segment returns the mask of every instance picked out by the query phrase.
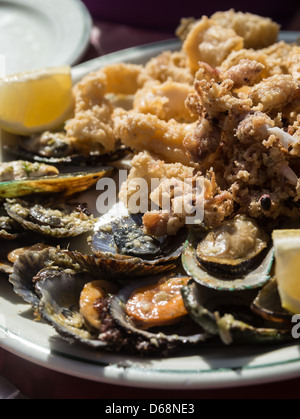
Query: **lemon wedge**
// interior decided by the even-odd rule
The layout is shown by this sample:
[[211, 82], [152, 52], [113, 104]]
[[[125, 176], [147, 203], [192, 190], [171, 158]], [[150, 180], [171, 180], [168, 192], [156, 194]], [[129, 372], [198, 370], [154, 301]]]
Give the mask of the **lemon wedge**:
[[6, 76], [0, 80], [0, 128], [12, 133], [22, 135], [29, 135], [33, 133], [54, 129], [60, 126], [69, 116], [73, 107], [72, 84], [71, 70], [69, 66], [59, 66], [61, 67], [47, 68]]
[[274, 230], [272, 235], [274, 247], [275, 261], [275, 273], [282, 307], [293, 313], [300, 313], [300, 230], [288, 229], [290, 230]]

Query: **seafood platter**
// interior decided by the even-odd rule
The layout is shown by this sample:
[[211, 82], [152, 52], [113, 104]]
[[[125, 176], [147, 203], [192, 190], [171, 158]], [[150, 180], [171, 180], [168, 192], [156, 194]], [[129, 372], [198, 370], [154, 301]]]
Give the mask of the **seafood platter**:
[[[177, 40], [148, 48], [139, 58], [128, 52], [101, 58], [90, 65], [74, 67], [71, 112], [60, 127], [19, 135], [2, 131], [2, 161], [0, 165], [1, 235], [1, 280], [3, 288], [14, 294], [13, 300], [28, 307], [27, 322], [50, 329], [66, 352], [84, 351], [86, 359], [123, 359], [149, 363], [164, 359], [183, 360], [190, 356], [194, 363], [206, 353], [224, 353], [229, 360], [231, 354], [266, 353], [297, 346], [293, 320], [300, 305], [300, 287], [295, 280], [296, 261], [291, 256], [299, 252], [300, 178], [300, 46], [295, 38], [292, 42], [281, 39], [280, 25], [270, 19], [229, 9], [197, 20], [183, 17], [176, 32]], [[99, 203], [105, 204], [103, 183], [111, 189], [106, 198], [116, 197], [113, 205], [100, 212]], [[201, 387], [201, 373], [191, 385]], [[286, 287], [282, 280], [291, 266]], [[201, 198], [197, 187], [199, 181], [202, 185]], [[220, 360], [217, 369], [227, 368]], [[135, 211], [137, 200], [143, 209]], [[127, 174], [120, 183], [120, 172]]]

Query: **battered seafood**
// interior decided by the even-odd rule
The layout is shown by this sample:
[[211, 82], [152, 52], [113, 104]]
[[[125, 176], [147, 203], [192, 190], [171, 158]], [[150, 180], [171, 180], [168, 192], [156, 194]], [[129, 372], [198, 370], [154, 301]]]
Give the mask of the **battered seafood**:
[[[185, 167], [193, 167], [196, 171], [185, 179], [203, 175], [210, 183], [208, 196], [220, 205], [213, 208], [217, 213], [214, 218], [210, 209], [211, 201], [206, 200], [204, 218], [207, 225], [215, 226], [238, 211], [256, 218], [267, 217], [276, 218], [282, 214], [291, 217], [298, 217], [298, 178], [300, 174], [297, 164], [299, 145], [299, 119], [298, 114], [300, 98], [299, 75], [299, 46], [277, 41], [278, 25], [268, 19], [251, 16], [247, 34], [241, 29], [248, 16], [231, 11], [194, 22], [188, 19], [178, 31], [184, 41], [179, 57], [185, 57], [185, 67], [194, 75], [194, 92], [189, 93], [184, 103], [192, 119], [198, 114], [198, 121], [186, 120], [187, 112], [182, 112], [182, 121], [174, 110], [180, 109], [174, 96], [172, 101], [166, 92], [166, 86], [179, 86], [171, 76], [168, 82], [165, 76], [158, 77], [159, 65], [157, 65], [153, 83], [149, 82], [149, 67], [146, 71], [146, 83], [137, 91], [134, 109], [117, 113], [115, 121], [115, 134], [122, 142], [134, 150], [142, 152], [147, 151], [154, 161], [158, 159], [165, 165], [181, 163]], [[175, 234], [184, 223], [185, 214], [178, 215], [173, 211], [166, 211], [162, 209], [145, 215], [144, 220], [146, 231], [158, 236], [165, 234]], [[124, 196], [131, 196], [136, 187], [133, 178], [138, 177], [154, 178], [156, 174], [149, 175], [146, 165], [142, 170], [142, 165], [137, 169], [136, 158], [142, 158], [140, 154], [132, 160], [132, 168], [126, 185], [121, 188], [120, 198], [126, 203]], [[232, 18], [230, 37], [225, 37], [221, 21], [226, 22]], [[271, 35], [264, 45], [258, 45], [260, 34], [265, 31]], [[167, 63], [173, 53], [166, 53], [155, 60]], [[155, 203], [160, 202], [159, 192], [150, 190], [148, 200], [156, 194]], [[185, 78], [180, 91], [189, 91], [189, 83]], [[228, 40], [227, 49], [223, 44], [224, 39]], [[167, 228], [168, 223], [176, 227]]]
[[224, 12], [216, 12], [211, 17], [212, 20], [222, 26], [232, 28], [237, 34], [243, 38], [245, 48], [252, 48], [257, 49], [266, 47], [276, 42], [280, 27], [276, 22], [274, 22], [269, 18], [259, 16], [249, 13], [236, 12], [232, 9]]
[[178, 162], [187, 165], [191, 162], [184, 149], [183, 142], [185, 137], [191, 135], [195, 128], [195, 122], [190, 124], [177, 122], [174, 118], [167, 121], [161, 119], [157, 116], [149, 113], [145, 114], [141, 112], [131, 110], [127, 112], [120, 112], [115, 118], [114, 124], [115, 124], [114, 132], [117, 137], [121, 138], [122, 143], [138, 151], [148, 150], [150, 152], [159, 156], [168, 163], [174, 163]]
[[155, 82], [146, 83], [145, 86], [137, 91], [133, 103], [133, 109], [137, 111], [145, 114], [149, 113], [155, 115], [160, 119], [167, 121], [174, 119], [179, 122], [184, 122], [188, 123], [193, 122], [197, 119], [197, 116], [192, 114], [192, 112], [185, 106], [185, 102], [189, 94], [193, 93], [193, 87], [187, 83], [180, 83], [169, 80], [163, 83]]
[[184, 42], [182, 47], [188, 58], [188, 64], [192, 71], [196, 72], [198, 68], [198, 62], [203, 61], [215, 67], [221, 64], [224, 59], [228, 56], [230, 52], [241, 49], [244, 45], [242, 37], [237, 35], [237, 34], [233, 29], [221, 26], [217, 24], [212, 20], [204, 16], [202, 19], [193, 25]]
[[[138, 88], [138, 77], [142, 70], [141, 66], [137, 66], [130, 64], [115, 64], [107, 67], [94, 73], [88, 75], [74, 87], [75, 105], [75, 109], [74, 118], [68, 121], [65, 127], [67, 137], [76, 141], [76, 148], [80, 147], [85, 153], [85, 146], [89, 151], [98, 152], [103, 154], [115, 149], [117, 138], [114, 133], [114, 107], [110, 101], [105, 95], [110, 93], [122, 95], [134, 94]], [[94, 149], [91, 150], [91, 144]]]
[[177, 51], [173, 52], [169, 51], [164, 51], [156, 57], [151, 58], [145, 65], [144, 69], [139, 78], [140, 83], [143, 85], [145, 82], [155, 80], [163, 83], [169, 80], [180, 83], [186, 83], [191, 85], [193, 84], [194, 76], [191, 70], [188, 65], [187, 55], [182, 51]]

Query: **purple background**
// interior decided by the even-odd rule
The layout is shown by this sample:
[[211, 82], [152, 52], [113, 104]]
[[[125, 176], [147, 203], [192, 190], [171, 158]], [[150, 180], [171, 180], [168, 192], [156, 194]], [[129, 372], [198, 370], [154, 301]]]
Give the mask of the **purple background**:
[[183, 1], [155, 0], [148, 1], [132, 0], [83, 0], [89, 9], [93, 17], [97, 19], [112, 22], [127, 24], [145, 28], [161, 30], [169, 32], [174, 30], [177, 27], [181, 17], [194, 17], [199, 18], [204, 14], [209, 16], [216, 11], [226, 10], [233, 8], [237, 11], [249, 12], [273, 18], [277, 22], [281, 24], [283, 30], [294, 16], [300, 5], [299, 0], [276, 1], [272, 0], [268, 0], [241, 2], [241, 0], [233, 0], [228, 3], [220, 0], [208, 1], [182, 0]]

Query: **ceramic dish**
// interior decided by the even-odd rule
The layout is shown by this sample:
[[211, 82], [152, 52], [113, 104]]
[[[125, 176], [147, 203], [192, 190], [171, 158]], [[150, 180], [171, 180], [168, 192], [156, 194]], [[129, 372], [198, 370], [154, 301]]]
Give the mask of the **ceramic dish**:
[[0, 0], [0, 55], [5, 57], [6, 67], [6, 74], [10, 74], [44, 67], [48, 67], [66, 64], [73, 65], [81, 58], [89, 42], [92, 22], [89, 12], [81, 1], [71, 0]]
[[[230, 387], [253, 384], [259, 384], [292, 378], [300, 376], [300, 350], [297, 344], [269, 346], [263, 345], [230, 347], [205, 345], [197, 347], [197, 351], [181, 353], [176, 356], [167, 358], [148, 358], [130, 357], [120, 354], [113, 354], [95, 351], [75, 345], [69, 345], [49, 326], [43, 322], [34, 322], [31, 307], [23, 302], [13, 291], [11, 286], [5, 278], [0, 278], [1, 282], [0, 305], [0, 346], [9, 351], [27, 360], [45, 367], [75, 376], [101, 382], [147, 388], [182, 389], [201, 389]], [[174, 40], [130, 49], [112, 54], [83, 64], [73, 69], [74, 81], [105, 64], [122, 61], [142, 63], [163, 50], [176, 49], [178, 42]], [[281, 33], [281, 39], [295, 40], [299, 33]], [[85, 238], [73, 242], [71, 248], [80, 248]], [[95, 202], [97, 190], [88, 195], [91, 202]]]

